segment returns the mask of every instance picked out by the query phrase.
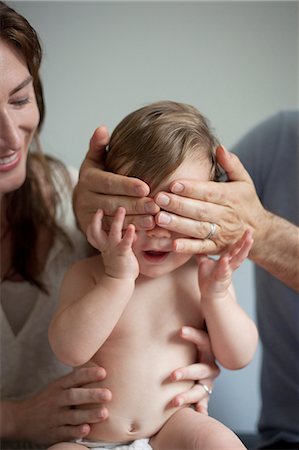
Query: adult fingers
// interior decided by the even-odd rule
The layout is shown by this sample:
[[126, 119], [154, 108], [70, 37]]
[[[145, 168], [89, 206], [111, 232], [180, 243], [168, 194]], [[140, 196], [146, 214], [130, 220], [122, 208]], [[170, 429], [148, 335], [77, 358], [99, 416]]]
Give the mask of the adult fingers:
[[89, 148], [80, 168], [79, 181], [76, 188], [79, 192], [79, 198], [81, 195], [81, 189], [84, 193], [86, 189], [94, 192], [98, 192], [104, 194], [127, 195], [132, 196], [147, 196], [150, 190], [146, 183], [136, 178], [131, 178], [104, 171], [105, 154], [105, 149], [109, 141], [109, 134], [107, 128], [104, 126], [100, 126], [95, 131], [90, 141]]
[[126, 195], [134, 197], [140, 197], [147, 196], [150, 191], [149, 186], [141, 180], [137, 178], [129, 177], [105, 171], [93, 166], [83, 167], [80, 172], [79, 185], [83, 184], [92, 191], [98, 193], [112, 195]]
[[[156, 214], [155, 219], [157, 224], [161, 227], [174, 231], [176, 230], [182, 234], [199, 239], [206, 239], [211, 230], [211, 223], [215, 224], [215, 229], [212, 237], [218, 247], [232, 241], [234, 242], [241, 237], [244, 231], [244, 224], [239, 212], [234, 201], [234, 208], [230, 205], [224, 205], [205, 202], [197, 199], [191, 199], [168, 193], [165, 195], [169, 200], [168, 206], [164, 206], [160, 199], [160, 195], [164, 198], [164, 192], [155, 195], [154, 201], [164, 210]], [[232, 198], [232, 193], [227, 192], [227, 198]], [[228, 183], [226, 183], [224, 189], [226, 191], [232, 187], [227, 187]], [[193, 181], [194, 187], [199, 183]]]
[[182, 367], [174, 371], [171, 375], [172, 380], [176, 381], [187, 380], [191, 380], [196, 381], [206, 379], [213, 379], [217, 377], [220, 371], [216, 363], [206, 362], [208, 363], [197, 363], [184, 367]]
[[74, 388], [70, 388], [66, 390], [61, 394], [60, 399], [60, 404], [63, 406], [74, 406], [90, 404], [97, 403], [106, 403], [111, 401], [112, 395], [110, 391], [106, 388], [82, 388], [76, 387]]
[[208, 397], [204, 397], [201, 401], [197, 402], [194, 406], [196, 411], [203, 414], [208, 415], [208, 407], [209, 399]]
[[[211, 181], [201, 182], [194, 180], [182, 180], [174, 180], [170, 185], [170, 191], [175, 194], [192, 199], [199, 200], [203, 202], [221, 205], [226, 205], [230, 203], [230, 197], [228, 194], [231, 189], [230, 183], [216, 182]], [[253, 185], [252, 180], [237, 156], [229, 152], [221, 146], [217, 148], [217, 159], [227, 173], [229, 181], [235, 181], [233, 190], [238, 192], [237, 184], [242, 185], [249, 183], [249, 184]], [[172, 204], [168, 205], [167, 193], [162, 193], [164, 194], [163, 198], [158, 198], [160, 194], [159, 192], [155, 198], [160, 206], [169, 211], [175, 211], [179, 214], [179, 209], [180, 205], [176, 206], [173, 201], [174, 208], [171, 208]], [[204, 208], [204, 204], [197, 203], [196, 212], [194, 209], [194, 214], [207, 216], [206, 212]], [[192, 215], [187, 216], [196, 218], [197, 217]], [[210, 216], [210, 220], [214, 219]]]
[[212, 255], [215, 254], [219, 254], [223, 250], [224, 246], [218, 246], [214, 241], [205, 239], [206, 240], [197, 239], [193, 239], [181, 238], [175, 240], [173, 244], [173, 250], [177, 252], [177, 253], [194, 254], [200, 253]]
[[71, 409], [71, 408], [66, 409], [64, 415], [63, 420], [64, 418], [64, 424], [73, 425], [78, 425], [86, 423], [97, 423], [106, 420], [108, 417], [108, 411], [106, 407], [102, 405], [96, 406], [94, 407], [86, 409], [75, 408]]
[[211, 345], [209, 337], [207, 332], [203, 330], [192, 327], [187, 326], [183, 326], [180, 331], [180, 336], [186, 340], [193, 343], [194, 344], [198, 347], [200, 351], [211, 352]]
[[[171, 212], [183, 217], [187, 217], [199, 221], [203, 218], [209, 222], [214, 221], [219, 217], [226, 203], [226, 198], [222, 198], [223, 189], [220, 189], [221, 194], [219, 194], [219, 203], [206, 200], [201, 197], [201, 193], [200, 186], [207, 184], [204, 182], [200, 182], [193, 180], [189, 180], [188, 185], [193, 196], [182, 194], [184, 195], [178, 195], [173, 193], [161, 191], [154, 196], [155, 203], [165, 211]], [[220, 183], [208, 182], [213, 186], [215, 185], [217, 189], [215, 191], [219, 190]], [[224, 187], [226, 183], [222, 183]]]
[[[156, 214], [155, 218], [156, 224], [163, 228], [166, 228], [171, 231], [176, 231], [181, 234], [184, 234], [191, 237], [201, 239], [205, 239], [209, 235], [211, 228], [211, 223], [209, 222], [202, 221], [195, 217], [191, 218], [186, 214], [183, 218], [181, 215], [173, 214], [163, 211], [161, 211]], [[219, 232], [219, 228], [217, 224], [216, 225], [215, 235]]]
[[[200, 220], [182, 216], [164, 211], [157, 213], [155, 217], [155, 221], [160, 227], [165, 228], [171, 231], [176, 231], [186, 236], [190, 236], [190, 238], [179, 238], [175, 240], [174, 247], [174, 251], [185, 253], [204, 253], [215, 254], [220, 253], [229, 247], [228, 246], [240, 238], [244, 232], [245, 226], [244, 222], [232, 208], [217, 205], [213, 208], [207, 204], [206, 211], [211, 211], [204, 218]], [[183, 204], [188, 199], [180, 197], [179, 203]], [[212, 236], [210, 235], [212, 222], [215, 228]], [[193, 210], [196, 211], [196, 200], [192, 200], [194, 204]], [[192, 209], [190, 209], [188, 214], [192, 215]], [[194, 212], [195, 218], [198, 213]], [[181, 204], [181, 211], [183, 207]]]
[[175, 396], [172, 402], [174, 406], [181, 406], [191, 404], [195, 404], [202, 401], [202, 400], [206, 399], [207, 395], [202, 386], [196, 383], [190, 388], [190, 389], [186, 391]]
[[199, 359], [201, 364], [194, 364], [187, 367], [193, 368], [197, 371], [206, 366], [202, 363], [207, 363], [207, 372], [199, 374], [197, 373], [195, 378], [190, 379], [196, 380], [200, 380], [204, 378], [214, 378], [218, 375], [220, 371], [218, 367], [215, 362], [215, 358], [212, 349], [210, 340], [207, 332], [193, 327], [185, 326], [180, 329], [180, 334], [182, 338], [196, 345], [198, 349], [199, 355]]
[[[81, 424], [77, 426], [69, 425], [60, 426], [60, 427], [54, 430], [52, 434], [56, 435], [55, 436], [55, 441], [51, 440], [51, 444], [64, 441], [68, 441], [72, 439], [84, 438], [85, 437], [90, 433], [90, 427], [91, 426], [86, 423], [85, 424]], [[47, 438], [46, 440], [45, 444], [46, 442], [47, 444]]]
[[[204, 182], [200, 182], [193, 180], [182, 180], [174, 180], [170, 185], [170, 191], [181, 196], [221, 205], [225, 205], [230, 202], [226, 192], [228, 188], [229, 183], [208, 181]], [[240, 186], [243, 183], [248, 183], [252, 185], [253, 183], [248, 173], [237, 156], [229, 152], [222, 147], [217, 147], [217, 159], [226, 172], [228, 177], [229, 181], [239, 182]]]
[[114, 216], [117, 209], [121, 206], [125, 207], [127, 214], [133, 215], [138, 214], [147, 214], [152, 215], [157, 213], [160, 209], [150, 197], [134, 197], [127, 195], [109, 195], [103, 194], [90, 190], [85, 192], [84, 196], [78, 198], [77, 204], [77, 208], [83, 208], [87, 212], [94, 214], [98, 208], [103, 210], [105, 215], [110, 216]]
[[91, 367], [87, 367], [77, 368], [68, 374], [58, 379], [54, 382], [59, 386], [64, 389], [68, 389], [72, 387], [78, 387], [83, 386], [89, 383], [100, 381], [106, 378], [106, 372], [104, 368], [96, 366]]
[[[119, 206], [125, 207], [128, 214], [125, 223], [125, 227], [129, 223], [133, 223], [137, 229], [149, 229], [153, 228], [155, 223], [152, 215], [159, 211], [159, 207], [155, 204], [151, 198], [145, 197], [136, 197], [125, 195], [111, 195], [99, 194], [93, 190], [100, 185], [95, 182], [95, 186], [85, 186], [82, 178], [75, 190], [74, 201], [74, 207], [77, 219], [81, 229], [85, 232], [95, 213], [99, 208], [103, 210], [105, 214], [104, 222], [104, 229], [109, 229], [111, 222], [111, 218]], [[130, 194], [130, 189], [124, 189], [129, 178], [124, 178], [124, 184], [120, 185], [122, 190]], [[106, 178], [106, 173], [97, 169], [97, 175], [101, 181], [101, 172]], [[115, 191], [117, 191], [117, 185], [115, 185]], [[100, 190], [105, 188], [100, 188]]]
[[103, 163], [104, 158], [105, 150], [106, 147], [109, 142], [109, 135], [108, 131], [106, 127], [102, 125], [97, 128], [96, 129], [93, 134], [90, 140], [89, 146], [89, 150], [87, 151], [86, 158], [98, 164], [99, 163]]
[[243, 181], [252, 183], [251, 178], [239, 159], [236, 155], [227, 151], [223, 146], [219, 146], [216, 151], [217, 162], [220, 164], [225, 171], [230, 181]]

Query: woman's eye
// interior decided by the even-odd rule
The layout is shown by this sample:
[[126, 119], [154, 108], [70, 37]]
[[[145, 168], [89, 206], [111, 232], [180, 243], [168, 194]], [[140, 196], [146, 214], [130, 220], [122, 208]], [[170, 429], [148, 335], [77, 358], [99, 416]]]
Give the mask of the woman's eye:
[[30, 100], [29, 101], [29, 97], [26, 97], [18, 99], [12, 101], [11, 103], [16, 106], [19, 107], [24, 106], [22, 105], [28, 104]]

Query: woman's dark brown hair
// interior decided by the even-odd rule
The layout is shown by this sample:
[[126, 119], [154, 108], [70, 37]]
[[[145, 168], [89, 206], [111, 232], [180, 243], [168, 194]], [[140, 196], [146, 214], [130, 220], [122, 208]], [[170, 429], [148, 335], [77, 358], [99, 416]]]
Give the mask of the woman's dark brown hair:
[[[59, 195], [57, 187], [57, 178], [55, 183], [54, 174], [58, 171], [63, 174], [66, 184], [70, 186], [70, 180], [67, 172], [62, 163], [51, 157], [43, 154], [40, 147], [38, 134], [42, 126], [45, 113], [43, 91], [39, 73], [42, 57], [42, 51], [39, 39], [36, 32], [26, 19], [0, 0], [0, 39], [17, 49], [25, 60], [29, 71], [33, 78], [33, 85], [40, 116], [38, 127], [33, 139], [28, 155], [26, 180], [20, 188], [13, 192], [5, 194], [3, 201], [4, 210], [2, 214], [6, 214], [4, 228], [1, 232], [1, 241], [7, 237], [11, 243], [12, 249], [11, 263], [8, 272], [4, 274], [3, 279], [10, 279], [17, 275], [46, 291], [46, 287], [39, 276], [41, 268], [37, 257], [38, 253], [38, 239], [40, 235], [39, 231], [43, 229], [55, 238], [55, 236], [68, 240], [63, 230], [55, 222], [55, 211]], [[50, 200], [45, 198], [43, 191], [43, 183], [45, 183], [50, 193]]]
[[187, 104], [170, 101], [161, 101], [150, 104], [131, 113], [120, 122], [112, 133], [106, 160], [106, 170], [142, 179], [147, 182], [153, 191], [169, 176], [176, 170], [186, 157], [205, 158], [211, 162], [210, 179], [218, 180], [220, 172], [216, 162], [215, 151], [219, 144], [208, 123], [207, 119], [194, 107]]

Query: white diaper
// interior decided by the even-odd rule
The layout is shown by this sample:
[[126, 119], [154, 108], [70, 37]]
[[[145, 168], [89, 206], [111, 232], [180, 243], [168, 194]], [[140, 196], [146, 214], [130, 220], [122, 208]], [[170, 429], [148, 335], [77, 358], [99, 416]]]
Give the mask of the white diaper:
[[94, 441], [86, 439], [78, 439], [74, 442], [96, 450], [152, 450], [152, 448], [149, 444], [149, 439], [141, 439], [130, 442], [122, 443], [115, 443], [99, 441]]

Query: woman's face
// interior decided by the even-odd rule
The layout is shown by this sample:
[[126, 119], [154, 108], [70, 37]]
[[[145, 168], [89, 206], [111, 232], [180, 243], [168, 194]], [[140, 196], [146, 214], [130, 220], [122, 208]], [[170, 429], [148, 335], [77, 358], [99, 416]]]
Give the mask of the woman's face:
[[0, 39], [0, 195], [16, 190], [22, 185], [26, 177], [26, 162], [28, 154], [28, 149], [38, 125], [39, 121], [39, 112], [36, 101], [32, 79], [27, 66], [21, 54], [12, 46], [6, 42]]

